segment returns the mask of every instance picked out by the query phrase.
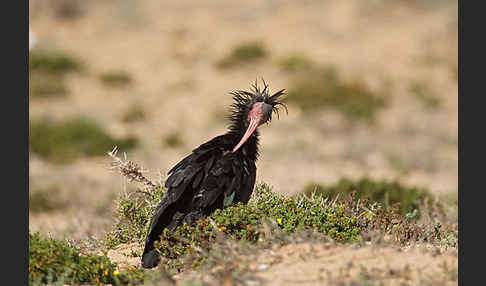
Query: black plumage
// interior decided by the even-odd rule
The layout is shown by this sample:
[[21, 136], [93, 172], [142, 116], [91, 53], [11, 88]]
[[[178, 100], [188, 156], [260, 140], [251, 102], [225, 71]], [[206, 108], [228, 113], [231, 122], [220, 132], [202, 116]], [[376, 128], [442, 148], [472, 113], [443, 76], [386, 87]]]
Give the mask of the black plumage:
[[255, 163], [258, 157], [258, 146], [259, 136], [257, 128], [261, 124], [271, 122], [272, 113], [278, 113], [280, 105], [286, 108], [279, 99], [285, 93], [282, 89], [271, 96], [268, 92], [268, 85], [263, 81], [264, 86], [263, 90], [259, 89], [256, 82], [251, 91], [238, 91], [232, 92], [233, 98], [232, 111], [229, 118], [230, 122], [228, 133], [216, 137], [194, 149], [192, 153], [179, 162], [168, 172], [169, 176], [164, 184], [167, 190], [156, 209], [152, 218], [142, 258], [142, 267], [151, 268], [156, 266], [160, 260], [159, 254], [154, 246], [154, 242], [158, 240], [165, 227], [172, 231], [178, 226], [184, 223], [193, 224], [199, 219], [207, 216], [216, 210], [240, 202], [248, 202], [253, 191], [256, 175], [256, 168]]

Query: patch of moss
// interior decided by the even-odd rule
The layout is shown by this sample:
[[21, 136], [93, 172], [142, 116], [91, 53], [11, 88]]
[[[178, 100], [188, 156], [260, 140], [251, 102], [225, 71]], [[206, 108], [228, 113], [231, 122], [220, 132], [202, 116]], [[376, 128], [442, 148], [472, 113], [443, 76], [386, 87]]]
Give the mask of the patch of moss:
[[80, 283], [101, 284], [130, 285], [143, 282], [144, 276], [143, 271], [134, 269], [123, 271], [117, 271], [117, 264], [111, 262], [105, 254], [101, 256], [93, 254], [80, 253], [80, 250], [66, 242], [40, 236], [38, 232], [33, 234], [29, 233], [29, 285], [40, 285], [51, 284], [55, 282], [67, 284]]
[[58, 163], [65, 163], [70, 162], [82, 156], [100, 156], [104, 155], [115, 146], [125, 150], [130, 149], [136, 146], [138, 141], [133, 137], [128, 137], [120, 139], [114, 138], [110, 135], [98, 124], [91, 120], [84, 118], [76, 118], [65, 122], [57, 123], [47, 119], [35, 120], [30, 120], [29, 125], [29, 141], [30, 151], [34, 152], [46, 159]]
[[130, 74], [124, 71], [109, 71], [111, 72], [106, 72], [101, 74], [100, 76], [100, 80], [104, 85], [112, 87], [123, 87], [132, 84], [133, 80]]
[[433, 198], [426, 188], [422, 188], [405, 186], [395, 181], [381, 180], [376, 180], [366, 177], [357, 180], [352, 180], [344, 178], [334, 185], [324, 186], [319, 184], [311, 183], [304, 187], [303, 192], [307, 195], [314, 194], [333, 199], [337, 196], [346, 197], [352, 192], [356, 192], [356, 197], [360, 199], [368, 198], [372, 201], [381, 203], [382, 205], [389, 206], [398, 203], [400, 204], [399, 211], [402, 215], [418, 210], [422, 201], [434, 202]]
[[268, 53], [261, 42], [249, 42], [240, 44], [233, 49], [232, 52], [217, 62], [217, 66], [220, 68], [229, 68], [237, 66], [242, 64], [249, 63], [253, 63], [266, 57], [267, 57]]
[[340, 79], [336, 71], [332, 68], [316, 68], [300, 74], [294, 78], [289, 88], [287, 101], [295, 104], [304, 110], [309, 111], [319, 110], [325, 108], [333, 108], [337, 110], [347, 117], [353, 120], [361, 120], [369, 122], [373, 121], [375, 115], [378, 110], [384, 107], [386, 103], [385, 98], [374, 94], [364, 85], [359, 82], [345, 82]]

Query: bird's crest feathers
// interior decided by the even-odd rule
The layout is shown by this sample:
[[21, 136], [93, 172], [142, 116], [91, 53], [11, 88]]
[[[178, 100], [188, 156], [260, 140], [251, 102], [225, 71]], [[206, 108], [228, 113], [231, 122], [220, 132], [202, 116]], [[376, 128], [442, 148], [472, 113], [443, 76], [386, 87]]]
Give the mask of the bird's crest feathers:
[[[233, 103], [231, 106], [232, 110], [232, 114], [230, 120], [233, 119], [237, 120], [242, 113], [248, 112], [252, 105], [257, 102], [263, 102], [272, 106], [272, 112], [276, 113], [279, 119], [279, 106], [283, 106], [287, 114], [288, 114], [287, 108], [280, 98], [281, 96], [285, 95], [285, 89], [278, 91], [272, 95], [269, 94], [268, 85], [262, 77], [263, 86], [264, 85], [263, 89], [259, 89], [257, 79], [253, 85], [252, 83], [252, 88], [248, 91], [238, 90], [230, 93], [233, 97]], [[271, 116], [268, 121], [269, 123], [271, 120]]]

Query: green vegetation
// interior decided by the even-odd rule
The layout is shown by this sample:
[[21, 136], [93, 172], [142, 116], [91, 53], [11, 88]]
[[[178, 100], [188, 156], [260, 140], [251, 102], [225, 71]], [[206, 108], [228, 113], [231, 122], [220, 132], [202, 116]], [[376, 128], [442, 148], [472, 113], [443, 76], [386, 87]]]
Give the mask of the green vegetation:
[[[253, 199], [246, 205], [240, 203], [222, 210], [218, 210], [209, 218], [199, 220], [195, 226], [184, 225], [179, 227], [173, 232], [165, 231], [159, 247], [164, 257], [170, 260], [169, 265], [180, 266], [182, 256], [195, 247], [204, 248], [210, 248], [215, 239], [217, 233], [221, 232], [233, 239], [251, 242], [260, 242], [266, 239], [262, 229], [264, 221], [273, 221], [284, 233], [292, 233], [300, 230], [311, 229], [324, 233], [338, 241], [358, 241], [360, 232], [356, 217], [348, 214], [343, 204], [332, 205], [324, 203], [324, 200], [309, 200], [304, 197], [296, 198], [287, 197], [272, 192], [268, 186], [264, 184], [257, 187]], [[143, 242], [154, 210], [165, 190], [159, 187], [155, 192], [148, 194], [131, 194], [135, 197], [122, 198], [118, 202], [116, 216], [118, 220], [112, 231], [105, 240], [107, 246], [112, 247], [118, 244], [133, 241]]]
[[[214, 212], [210, 217], [200, 220], [194, 225], [181, 225], [172, 232], [164, 230], [161, 241], [156, 244], [165, 260], [164, 264], [174, 269], [180, 269], [185, 265], [184, 261], [197, 250], [199, 258], [193, 261], [192, 266], [197, 266], [206, 261], [208, 253], [215, 245], [218, 236], [222, 235], [231, 241], [238, 241], [252, 245], [259, 245], [274, 239], [275, 232], [289, 235], [311, 231], [324, 234], [328, 237], [339, 242], [354, 242], [362, 240], [362, 235], [370, 231], [377, 231], [382, 234], [391, 234], [401, 243], [416, 241], [440, 242], [449, 245], [457, 245], [457, 231], [449, 228], [443, 229], [440, 223], [420, 225], [413, 222], [413, 212], [404, 216], [398, 213], [397, 205], [384, 209], [380, 203], [372, 202], [366, 198], [358, 199], [355, 193], [348, 192], [353, 184], [348, 181], [344, 181], [335, 186], [328, 188], [330, 194], [341, 190], [343, 199], [339, 200], [322, 195], [288, 197], [272, 192], [268, 185], [262, 184], [257, 186], [251, 199], [247, 205], [240, 203]], [[113, 247], [121, 243], [137, 242], [143, 244], [152, 215], [165, 190], [160, 186], [151, 193], [136, 192], [119, 199], [115, 216], [117, 221], [112, 230], [105, 238], [106, 246]], [[382, 193], [394, 189], [395, 193], [405, 192], [409, 194], [404, 197], [405, 202], [414, 197], [420, 197], [418, 190], [384, 182], [375, 182], [365, 179], [354, 185], [356, 190], [363, 190], [371, 194], [381, 194], [382, 198], [387, 196]], [[393, 193], [389, 197], [391, 202], [396, 199]], [[265, 230], [269, 225], [271, 230]]]
[[31, 73], [29, 77], [29, 96], [37, 98], [58, 98], [63, 97], [67, 95], [69, 91], [66, 85], [64, 80], [60, 79], [59, 75], [53, 75], [46, 73], [37, 73], [33, 74]]
[[130, 123], [143, 120], [146, 118], [144, 108], [139, 104], [135, 104], [131, 106], [130, 106], [128, 110], [125, 111], [121, 117], [121, 120], [126, 123]]
[[69, 91], [65, 82], [65, 75], [72, 72], [79, 72], [82, 68], [80, 61], [57, 51], [40, 50], [38, 51], [31, 51], [29, 55], [29, 96], [36, 98], [43, 98], [62, 97], [67, 95]]
[[46, 159], [58, 163], [63, 163], [70, 162], [82, 156], [103, 156], [115, 146], [126, 150], [135, 147], [137, 143], [137, 139], [133, 137], [128, 137], [121, 139], [116, 139], [111, 136], [98, 124], [86, 118], [76, 118], [66, 122], [56, 123], [47, 119], [37, 120], [30, 120], [29, 125], [29, 139], [30, 151], [34, 152]]
[[37, 189], [33, 191], [29, 192], [29, 212], [36, 213], [47, 212], [60, 209], [65, 205], [60, 201], [59, 197], [60, 189], [56, 186], [49, 186], [51, 187]]
[[368, 198], [372, 201], [381, 203], [382, 205], [389, 206], [398, 203], [400, 204], [399, 211], [402, 215], [418, 210], [420, 205], [424, 200], [432, 202], [433, 198], [427, 190], [423, 188], [411, 187], [405, 186], [395, 181], [380, 180], [376, 180], [366, 177], [356, 180], [352, 180], [344, 178], [340, 180], [337, 184], [330, 186], [324, 186], [312, 183], [307, 185], [302, 192], [310, 196], [312, 193], [333, 199], [337, 196], [345, 197], [354, 192], [356, 192], [356, 197], [361, 199], [364, 198]]
[[50, 73], [64, 73], [76, 71], [81, 71], [81, 65], [80, 61], [72, 57], [60, 52], [55, 51], [41, 50], [34, 50], [29, 53], [29, 71], [40, 71]]
[[130, 85], [133, 81], [131, 75], [128, 73], [124, 71], [109, 71], [111, 72], [102, 73], [100, 76], [100, 80], [104, 85], [112, 87], [122, 87]]
[[441, 106], [441, 101], [439, 97], [435, 95], [428, 85], [424, 82], [421, 82], [417, 81], [412, 83], [409, 87], [409, 92], [418, 100], [422, 103], [425, 108], [431, 109], [435, 109]]
[[163, 141], [163, 145], [168, 147], [170, 148], [174, 148], [182, 146], [184, 143], [182, 138], [179, 132], [175, 131], [171, 133], [168, 136], [164, 137]]
[[216, 63], [219, 68], [231, 68], [242, 64], [249, 63], [253, 63], [266, 57], [268, 53], [261, 42], [248, 42], [247, 43], [243, 43], [235, 47], [231, 53], [223, 58]]
[[312, 59], [304, 55], [298, 54], [293, 54], [281, 58], [278, 62], [278, 67], [279, 65], [280, 69], [286, 72], [308, 71], [314, 68], [315, 64], [312, 60]]
[[324, 68], [318, 67], [298, 74], [293, 80], [290, 85], [288, 93], [288, 102], [296, 104], [304, 110], [309, 111], [318, 110], [324, 108], [333, 108], [337, 110], [347, 117], [353, 120], [363, 120], [369, 122], [373, 121], [376, 112], [380, 109], [384, 107], [386, 102], [384, 97], [375, 95], [362, 84], [358, 82], [353, 82], [349, 83], [341, 80], [335, 70], [331, 68]]
[[257, 243], [266, 240], [263, 230], [263, 220], [275, 222], [282, 232], [289, 233], [311, 229], [326, 234], [335, 240], [343, 242], [350, 241], [358, 241], [360, 230], [358, 226], [356, 217], [350, 216], [345, 212], [345, 206], [341, 204], [333, 207], [322, 204], [318, 200], [314, 201], [303, 199], [293, 200], [272, 192], [265, 185], [258, 189], [260, 193], [257, 199], [246, 205], [240, 203], [222, 210], [216, 210], [210, 219], [199, 220], [195, 226], [184, 225], [179, 227], [173, 232], [164, 229], [161, 240], [158, 246], [163, 257], [169, 259], [168, 265], [181, 266], [179, 259], [190, 250], [194, 248], [211, 249], [218, 232], [223, 232], [227, 238]]
[[125, 271], [118, 271], [116, 264], [111, 262], [106, 255], [101, 256], [92, 254], [81, 253], [79, 249], [75, 248], [65, 241], [61, 241], [50, 238], [42, 238], [38, 232], [33, 234], [29, 233], [29, 285], [40, 285], [51, 284], [55, 282], [67, 284], [80, 283], [86, 283], [105, 284], [110, 283], [116, 285], [131, 285], [142, 282], [144, 277], [143, 271], [133, 269]]
[[112, 231], [106, 236], [105, 241], [106, 246], [111, 247], [124, 243], [135, 241], [141, 242], [145, 239], [151, 218], [156, 207], [166, 190], [160, 186], [152, 192], [147, 194], [136, 193], [132, 192], [123, 197], [119, 198], [117, 202], [115, 217], [117, 221], [114, 225]]

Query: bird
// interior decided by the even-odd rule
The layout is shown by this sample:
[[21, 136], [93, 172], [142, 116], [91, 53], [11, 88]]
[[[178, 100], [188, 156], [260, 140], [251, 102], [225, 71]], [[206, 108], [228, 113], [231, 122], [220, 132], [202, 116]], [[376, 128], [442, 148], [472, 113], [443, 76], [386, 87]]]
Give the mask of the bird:
[[166, 191], [162, 197], [153, 214], [146, 239], [141, 261], [142, 267], [147, 268], [156, 267], [160, 261], [160, 255], [153, 243], [158, 242], [164, 229], [174, 231], [177, 227], [185, 223], [192, 225], [202, 218], [209, 216], [217, 209], [221, 209], [240, 202], [247, 203], [253, 191], [256, 177], [256, 164], [259, 154], [259, 133], [257, 128], [263, 124], [271, 122], [273, 113], [279, 118], [279, 108], [283, 106], [288, 115], [288, 110], [283, 102], [284, 88], [270, 95], [268, 85], [262, 77], [264, 87], [259, 89], [257, 80], [248, 91], [238, 90], [230, 92], [233, 102], [230, 107], [228, 131], [224, 135], [217, 136], [196, 148], [188, 155], [170, 169], [165, 184]]

